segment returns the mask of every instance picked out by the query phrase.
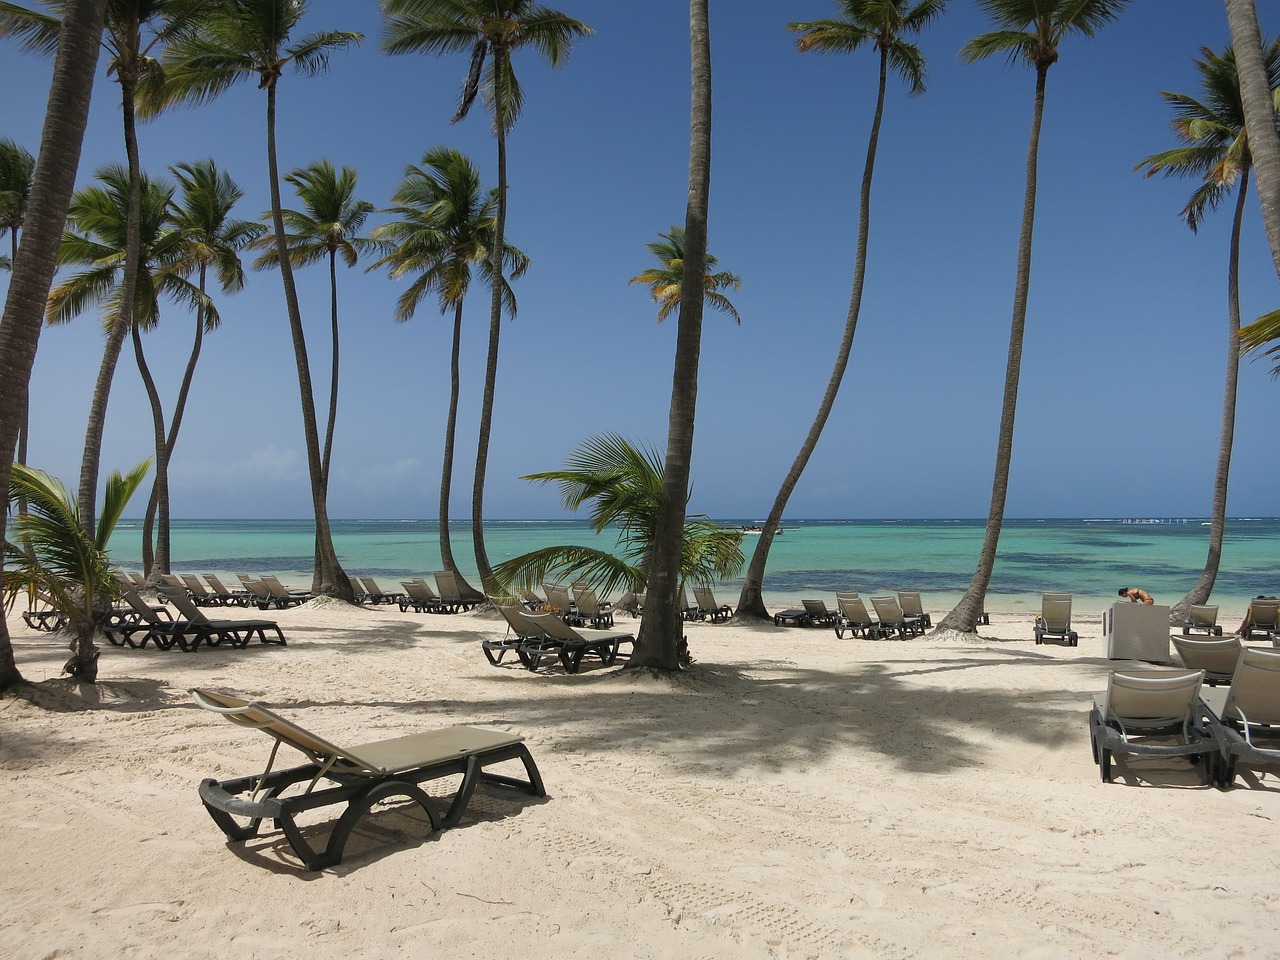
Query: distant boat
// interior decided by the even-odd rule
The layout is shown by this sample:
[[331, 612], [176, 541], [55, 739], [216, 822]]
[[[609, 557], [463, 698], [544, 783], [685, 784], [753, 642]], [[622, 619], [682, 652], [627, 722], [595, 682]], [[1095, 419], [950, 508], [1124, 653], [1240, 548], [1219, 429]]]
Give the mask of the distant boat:
[[[751, 535], [759, 535], [763, 532], [763, 528], [761, 525], [743, 525], [741, 529], [744, 534]], [[776, 532], [777, 536], [785, 533], [785, 528], [779, 526]]]

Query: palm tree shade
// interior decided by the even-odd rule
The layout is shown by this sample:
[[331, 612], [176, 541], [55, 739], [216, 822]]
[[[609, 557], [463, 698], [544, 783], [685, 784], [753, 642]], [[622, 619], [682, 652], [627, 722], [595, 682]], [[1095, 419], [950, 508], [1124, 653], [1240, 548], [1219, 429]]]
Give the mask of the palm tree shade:
[[937, 629], [973, 633], [981, 616], [995, 560], [1004, 513], [1011, 461], [1019, 378], [1030, 280], [1032, 241], [1036, 202], [1039, 136], [1043, 117], [1046, 82], [1049, 68], [1059, 59], [1059, 43], [1072, 32], [1088, 38], [1118, 16], [1129, 0], [978, 0], [1000, 29], [974, 38], [963, 47], [960, 55], [970, 62], [1000, 54], [1014, 62], [1023, 61], [1034, 69], [1036, 81], [1032, 121], [1027, 152], [1025, 190], [1017, 260], [1013, 309], [991, 498], [983, 542], [972, 580], [956, 607], [939, 622]]
[[392, 53], [418, 52], [436, 54], [469, 52], [470, 66], [453, 123], [465, 118], [482, 86], [491, 111], [497, 147], [497, 207], [490, 256], [491, 299], [489, 340], [472, 497], [473, 547], [482, 585], [487, 590], [493, 576], [483, 537], [483, 498], [496, 378], [504, 293], [503, 268], [507, 198], [506, 136], [521, 112], [524, 98], [512, 63], [512, 54], [522, 47], [532, 47], [554, 68], [568, 56], [574, 39], [591, 35], [591, 27], [529, 0], [382, 0], [387, 23], [382, 47]]

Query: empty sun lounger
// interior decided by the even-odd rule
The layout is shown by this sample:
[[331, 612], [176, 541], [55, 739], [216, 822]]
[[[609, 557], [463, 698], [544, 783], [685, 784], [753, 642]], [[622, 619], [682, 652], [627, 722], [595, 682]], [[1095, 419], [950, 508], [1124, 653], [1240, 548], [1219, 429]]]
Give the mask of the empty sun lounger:
[[585, 586], [574, 587], [575, 602], [578, 614], [584, 621], [589, 622], [595, 629], [604, 629], [613, 626], [614, 620], [611, 601], [601, 601], [593, 589]]
[[37, 593], [33, 602], [33, 606], [22, 613], [22, 618], [28, 627], [34, 630], [42, 632], [54, 632], [62, 628], [67, 622], [67, 617], [54, 607], [53, 602], [49, 597], [41, 593]]
[[897, 596], [904, 615], [908, 620], [915, 619], [925, 628], [932, 628], [931, 616], [923, 608], [921, 595], [919, 591], [898, 591]]
[[1072, 594], [1043, 593], [1042, 598], [1042, 610], [1034, 625], [1034, 635], [1036, 644], [1042, 644], [1046, 637], [1061, 637], [1071, 646], [1078, 646], [1078, 635], [1071, 627]]
[[1223, 628], [1217, 624], [1218, 605], [1191, 605], [1189, 609], [1188, 620], [1182, 627], [1183, 636], [1189, 636], [1198, 631], [1219, 637], [1223, 635]]
[[1205, 674], [1204, 683], [1213, 686], [1230, 684], [1242, 649], [1239, 637], [1233, 635], [1221, 638], [1196, 638], [1171, 635], [1170, 639], [1186, 668], [1203, 670]]
[[619, 632], [576, 629], [553, 614], [549, 613], [525, 613], [525, 618], [543, 631], [544, 637], [521, 644], [517, 651], [522, 662], [530, 670], [536, 670], [542, 659], [548, 656], [558, 657], [567, 673], [577, 673], [584, 655], [590, 653], [599, 657], [607, 667], [616, 661], [621, 643], [634, 643], [634, 635]]
[[826, 606], [825, 601], [818, 599], [805, 599], [801, 601], [806, 613], [808, 625], [819, 626], [833, 626], [836, 622], [837, 614]]
[[871, 600], [878, 620], [881, 634], [886, 637], [895, 632], [901, 640], [909, 636], [923, 635], [924, 627], [918, 618], [910, 618], [905, 615], [896, 596], [873, 596]]
[[360, 576], [352, 578], [353, 584], [356, 580], [365, 589], [357, 594], [363, 601], [373, 604], [398, 604], [406, 595], [402, 592], [393, 592], [383, 590], [373, 577]]
[[169, 589], [166, 594], [183, 619], [175, 620], [167, 629], [171, 645], [175, 643], [185, 652], [193, 652], [202, 644], [209, 646], [227, 645], [233, 648], [244, 649], [256, 636], [262, 644], [288, 645], [277, 622], [263, 619], [210, 620], [203, 613], [182, 591]]
[[1202, 699], [1219, 723], [1216, 730], [1222, 754], [1219, 782], [1224, 787], [1233, 786], [1237, 766], [1242, 764], [1248, 767], [1280, 765], [1280, 650], [1243, 646], [1230, 686], [1201, 692]]
[[1112, 671], [1105, 695], [1096, 698], [1089, 717], [1092, 751], [1103, 782], [1112, 782], [1112, 757], [1185, 757], [1208, 760], [1210, 782], [1217, 782], [1218, 741], [1212, 729], [1213, 720], [1199, 699], [1204, 674], [1202, 670]]
[[727, 621], [733, 614], [733, 608], [727, 604], [719, 604], [710, 586], [694, 586], [693, 590], [695, 599], [697, 603], [700, 618], [708, 619], [713, 623]]
[[249, 606], [249, 592], [245, 589], [229, 589], [215, 574], [207, 573], [202, 575], [214, 594], [222, 598], [224, 605]]
[[860, 633], [868, 639], [878, 639], [881, 635], [879, 625], [867, 610], [864, 602], [857, 592], [837, 592], [836, 597], [838, 610], [834, 626], [837, 638], [842, 639], [846, 630], [854, 637]]
[[478, 605], [479, 600], [463, 597], [456, 576], [451, 571], [436, 571], [433, 575], [436, 582], [440, 599], [455, 611], [466, 611]]
[[[533, 796], [546, 796], [539, 771], [521, 736], [485, 728], [454, 726], [344, 748], [329, 742], [255, 702], [224, 693], [194, 688], [190, 693], [197, 704], [237, 724], [261, 731], [275, 741], [264, 772], [220, 782], [211, 778], [201, 781], [198, 794], [213, 820], [232, 842], [242, 842], [256, 836], [263, 819], [273, 819], [307, 869], [315, 871], [340, 863], [346, 842], [358, 822], [378, 803], [398, 796], [413, 800], [424, 809], [433, 830], [458, 824], [477, 785], [483, 783], [518, 789]], [[295, 822], [298, 814], [338, 804], [344, 807], [322, 852], [317, 852]], [[438, 817], [420, 783], [456, 774], [463, 778], [444, 819]], [[310, 762], [291, 769], [271, 771], [281, 743], [302, 753]], [[515, 759], [523, 763], [526, 779], [488, 772], [488, 766]], [[284, 795], [299, 783], [305, 786], [301, 793]]]
[[498, 667], [507, 652], [518, 652], [522, 645], [549, 639], [543, 628], [528, 618], [527, 611], [519, 604], [502, 604], [491, 600], [495, 607], [507, 623], [507, 631], [503, 638], [496, 640], [482, 640], [482, 650], [491, 664]]
[[399, 599], [397, 603], [402, 613], [411, 608], [418, 612], [448, 613], [455, 612], [453, 608], [439, 597], [425, 580], [421, 577], [401, 582], [406, 592]]

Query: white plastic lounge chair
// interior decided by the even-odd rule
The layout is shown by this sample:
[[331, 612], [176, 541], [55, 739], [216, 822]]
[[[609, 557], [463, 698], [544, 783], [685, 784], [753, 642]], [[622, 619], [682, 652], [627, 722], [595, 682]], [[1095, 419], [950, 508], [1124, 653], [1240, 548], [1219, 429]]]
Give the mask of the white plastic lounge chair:
[[[453, 726], [344, 748], [306, 730], [257, 703], [233, 695], [196, 688], [189, 693], [200, 707], [222, 715], [235, 724], [262, 731], [274, 741], [264, 772], [220, 782], [211, 778], [201, 781], [199, 791], [202, 802], [217, 825], [232, 842], [242, 842], [256, 836], [263, 819], [273, 819], [308, 870], [319, 871], [340, 862], [347, 839], [357, 824], [375, 805], [395, 796], [416, 801], [427, 814], [433, 830], [458, 824], [478, 783], [515, 788], [536, 797], [546, 796], [538, 769], [521, 736], [496, 730], [465, 726]], [[331, 830], [325, 850], [317, 853], [294, 821], [297, 814], [340, 803], [346, 807]], [[420, 783], [455, 774], [463, 778], [443, 821], [438, 817]], [[291, 769], [271, 771], [281, 743], [302, 753], [310, 762]], [[527, 780], [493, 773], [485, 768], [509, 760], [521, 761]], [[297, 784], [306, 785], [300, 794], [283, 795]], [[325, 779], [335, 785], [317, 787]], [[249, 820], [242, 826], [236, 818]]]
[[876, 639], [882, 637], [879, 625], [867, 610], [864, 602], [857, 592], [838, 592], [836, 596], [838, 612], [834, 626], [837, 638], [842, 640], [845, 631], [849, 631], [852, 636], [856, 636], [860, 633], [868, 639]]
[[1196, 638], [1171, 635], [1170, 639], [1186, 668], [1203, 670], [1205, 674], [1204, 683], [1213, 686], [1230, 684], [1242, 649], [1240, 638], [1234, 635], [1221, 638]]
[[699, 609], [699, 617], [708, 619], [713, 623], [727, 621], [733, 614], [733, 609], [729, 604], [718, 604], [711, 587], [699, 585], [693, 587], [694, 596]]
[[634, 643], [634, 635], [608, 631], [576, 629], [551, 613], [525, 613], [525, 618], [543, 631], [544, 638], [531, 640], [519, 646], [518, 653], [522, 662], [529, 670], [535, 670], [545, 656], [558, 656], [567, 673], [577, 673], [584, 655], [590, 653], [599, 657], [606, 667], [615, 663], [621, 643]]
[[1274, 766], [1280, 763], [1280, 650], [1245, 646], [1242, 650], [1230, 687], [1201, 692], [1202, 699], [1220, 723], [1216, 729], [1223, 755], [1219, 783], [1226, 788], [1233, 785], [1237, 766]]
[[1217, 624], [1218, 605], [1190, 605], [1188, 620], [1182, 627], [1183, 636], [1189, 636], [1198, 631], [1211, 635], [1220, 637], [1224, 634], [1222, 627]]
[[901, 640], [910, 635], [923, 635], [924, 626], [917, 620], [907, 618], [900, 607], [897, 596], [873, 596], [871, 600], [878, 620], [881, 634], [887, 638], [891, 632], [895, 632]]
[[1046, 637], [1054, 636], [1064, 639], [1069, 646], [1078, 646], [1078, 635], [1071, 627], [1071, 616], [1072, 594], [1043, 593], [1042, 598], [1042, 610], [1034, 625], [1035, 644], [1042, 644]]
[[923, 608], [921, 595], [919, 591], [897, 591], [898, 600], [905, 617], [909, 620], [916, 619], [923, 628], [932, 628], [931, 616]]
[[1135, 670], [1111, 672], [1105, 695], [1095, 698], [1089, 717], [1092, 752], [1103, 782], [1112, 782], [1112, 756], [1163, 757], [1189, 757], [1195, 761], [1203, 757], [1209, 761], [1209, 781], [1217, 782], [1218, 741], [1212, 729], [1213, 719], [1209, 717], [1199, 698], [1204, 672], [1200, 670]]

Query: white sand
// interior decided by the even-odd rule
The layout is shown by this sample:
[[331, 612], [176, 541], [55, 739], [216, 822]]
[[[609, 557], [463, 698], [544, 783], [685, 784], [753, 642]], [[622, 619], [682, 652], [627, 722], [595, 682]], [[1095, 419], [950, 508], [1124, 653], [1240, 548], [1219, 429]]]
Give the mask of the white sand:
[[[479, 614], [444, 616], [313, 604], [267, 615], [282, 622], [290, 645], [190, 653], [104, 648], [97, 692], [49, 691], [46, 710], [11, 696], [0, 701], [0, 956], [8, 958], [251, 958], [656, 957], [1280, 957], [1279, 790], [1274, 775], [1245, 774], [1228, 793], [1205, 786], [1186, 761], [1121, 767], [1116, 784], [1102, 785], [1089, 753], [1086, 711], [1108, 670], [1095, 617], [1086, 618], [1078, 648], [1032, 644], [1028, 617], [995, 615], [985, 643], [837, 640], [829, 629], [688, 625], [695, 667], [672, 680], [588, 667], [579, 675], [488, 666], [478, 640], [502, 633], [495, 618]], [[197, 799], [198, 782], [260, 771], [270, 741], [194, 707], [184, 691], [195, 684], [240, 690], [333, 740], [355, 743], [458, 722], [523, 733], [546, 779], [545, 800], [481, 787], [460, 827], [423, 837], [421, 821], [394, 809], [374, 813], [335, 869], [306, 873], [278, 832], [229, 846]], [[61, 642], [28, 630], [15, 616], [10, 623], [20, 667], [29, 680], [55, 679], [67, 654]], [[428, 785], [446, 799], [457, 778]]]

